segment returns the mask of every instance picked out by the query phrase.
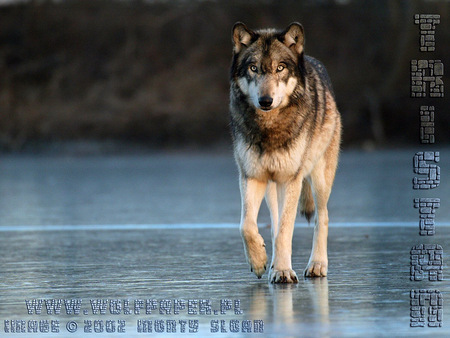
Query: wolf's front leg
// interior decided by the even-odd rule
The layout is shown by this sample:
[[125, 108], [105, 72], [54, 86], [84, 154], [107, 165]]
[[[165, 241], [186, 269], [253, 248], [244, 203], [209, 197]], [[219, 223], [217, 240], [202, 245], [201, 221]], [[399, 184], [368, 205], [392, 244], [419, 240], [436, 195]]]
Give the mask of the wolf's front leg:
[[281, 213], [279, 228], [274, 239], [274, 249], [269, 279], [270, 283], [297, 283], [298, 279], [295, 272], [292, 268], [291, 258], [292, 254], [292, 240], [295, 220], [303, 179], [299, 173], [297, 177], [286, 183], [280, 185], [279, 192], [278, 194]]
[[264, 241], [258, 230], [257, 221], [257, 217], [261, 203], [265, 193], [267, 182], [259, 181], [255, 179], [240, 176], [241, 185], [242, 211], [240, 228], [247, 260], [250, 266], [251, 271], [255, 273], [258, 278], [262, 276], [266, 270], [267, 262], [267, 256]]

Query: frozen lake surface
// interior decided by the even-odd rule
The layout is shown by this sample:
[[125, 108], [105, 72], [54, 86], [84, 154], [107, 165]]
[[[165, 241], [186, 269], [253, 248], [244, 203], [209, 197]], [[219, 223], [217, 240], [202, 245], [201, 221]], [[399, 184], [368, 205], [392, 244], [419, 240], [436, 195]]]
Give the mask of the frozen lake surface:
[[[446, 253], [450, 248], [450, 182], [449, 178], [450, 151], [445, 149], [440, 153], [441, 185], [432, 191], [412, 190], [414, 150], [396, 150], [367, 153], [355, 151], [343, 152], [330, 202], [329, 277], [317, 279], [301, 279], [297, 285], [272, 285], [267, 282], [267, 273], [260, 281], [250, 272], [245, 260], [238, 228], [240, 205], [236, 167], [230, 154], [199, 154], [193, 153], [116, 156], [1, 156], [0, 168], [0, 336], [28, 337], [107, 336], [144, 336], [149, 334], [137, 332], [151, 328], [154, 334], [176, 336], [189, 335], [195, 336], [340, 337], [446, 337], [450, 335], [447, 304], [450, 294]], [[410, 294], [412, 289], [439, 290], [444, 300], [442, 328], [410, 328]], [[440, 244], [444, 253], [443, 281], [410, 281], [410, 249], [419, 244]], [[436, 213], [436, 235], [419, 237], [419, 211], [413, 207], [413, 198], [432, 197], [442, 199]], [[307, 264], [313, 232], [300, 218], [294, 236], [293, 267], [299, 275]], [[269, 216], [265, 206], [260, 215], [261, 233], [270, 244]], [[67, 314], [66, 304], [80, 313]], [[48, 314], [46, 304], [58, 313]], [[40, 333], [53, 328], [59, 333]], [[13, 329], [27, 332], [6, 334]], [[247, 333], [263, 329], [263, 334]]]
[[[0, 226], [31, 225], [90, 225], [133, 224], [197, 224], [238, 223], [240, 219], [240, 200], [237, 169], [231, 154], [211, 154], [182, 153], [168, 154], [117, 156], [65, 156], [1, 156], [0, 161]], [[371, 152], [348, 151], [342, 154], [329, 205], [330, 222], [348, 225], [362, 223], [397, 222], [417, 222], [418, 210], [413, 208], [413, 199], [420, 197], [436, 197], [441, 199], [441, 207], [436, 211], [437, 222], [450, 222], [450, 164], [450, 149], [440, 150], [441, 183], [439, 187], [428, 191], [412, 189], [414, 150], [398, 150]], [[261, 224], [270, 223], [267, 210], [263, 203], [260, 219]], [[297, 218], [300, 223], [305, 220]]]

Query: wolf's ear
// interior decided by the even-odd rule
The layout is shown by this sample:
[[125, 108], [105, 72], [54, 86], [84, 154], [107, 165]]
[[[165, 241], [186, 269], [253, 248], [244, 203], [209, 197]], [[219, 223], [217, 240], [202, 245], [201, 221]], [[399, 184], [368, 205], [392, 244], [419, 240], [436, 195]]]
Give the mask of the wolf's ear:
[[246, 25], [241, 22], [236, 22], [233, 27], [232, 32], [232, 38], [234, 50], [235, 53], [239, 53], [242, 49], [248, 47], [251, 42], [255, 36], [255, 33], [249, 29], [248, 29]]
[[298, 54], [302, 54], [304, 47], [304, 31], [303, 27], [300, 23], [294, 22], [288, 26], [284, 32], [280, 34], [281, 41], [288, 47], [293, 51]]

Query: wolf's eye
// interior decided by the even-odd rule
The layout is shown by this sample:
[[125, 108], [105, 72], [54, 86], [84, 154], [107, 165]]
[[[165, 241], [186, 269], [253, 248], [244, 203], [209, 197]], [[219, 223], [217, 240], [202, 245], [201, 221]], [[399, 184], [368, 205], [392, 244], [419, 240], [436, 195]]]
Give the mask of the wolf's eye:
[[254, 65], [250, 65], [249, 69], [253, 72], [257, 72], [257, 67]]
[[279, 66], [278, 64], [277, 71], [279, 72], [283, 71], [285, 68], [285, 66], [280, 64]]

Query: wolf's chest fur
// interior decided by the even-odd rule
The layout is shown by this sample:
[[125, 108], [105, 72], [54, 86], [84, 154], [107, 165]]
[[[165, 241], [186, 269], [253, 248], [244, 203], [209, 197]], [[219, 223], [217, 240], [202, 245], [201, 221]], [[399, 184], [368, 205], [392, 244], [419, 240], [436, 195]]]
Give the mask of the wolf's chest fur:
[[245, 137], [247, 143], [255, 147], [261, 154], [274, 152], [279, 149], [288, 149], [301, 132], [302, 126], [302, 119], [299, 112], [291, 107], [280, 109], [276, 109], [269, 112], [259, 111], [254, 110], [247, 114], [243, 118], [242, 133]]
[[288, 148], [282, 148], [267, 152], [260, 152], [259, 148], [255, 146], [250, 146], [242, 140], [237, 140], [235, 144], [235, 158], [243, 170], [248, 176], [264, 181], [270, 180], [274, 181], [283, 182], [288, 180], [295, 176], [299, 171], [299, 169], [302, 165], [302, 155], [305, 149], [304, 144], [307, 142], [302, 142], [301, 138], [296, 140], [295, 144]]
[[[246, 175], [262, 180], [270, 180], [280, 182], [284, 182], [296, 176], [301, 170], [303, 175], [308, 175], [329, 143], [336, 130], [337, 122], [336, 114], [332, 113], [336, 108], [331, 93], [327, 93], [321, 98], [312, 90], [311, 99], [309, 104], [305, 101], [301, 105], [293, 105], [275, 112], [257, 112], [241, 115], [238, 125], [233, 128], [234, 142], [234, 151], [236, 160]], [[315, 109], [320, 108], [320, 115]]]
[[243, 130], [235, 136], [235, 155], [238, 161], [242, 164], [245, 171], [249, 176], [265, 180], [284, 181], [295, 175], [298, 171], [301, 165], [302, 154], [304, 150], [305, 137], [301, 136], [302, 125], [297, 112], [288, 108], [286, 109], [278, 109], [270, 112], [254, 111], [244, 116], [244, 120], [241, 126]]

